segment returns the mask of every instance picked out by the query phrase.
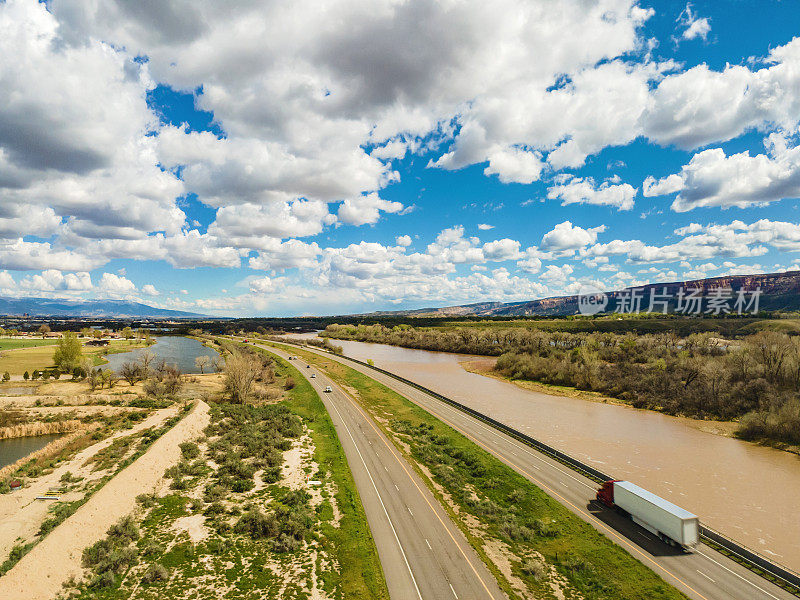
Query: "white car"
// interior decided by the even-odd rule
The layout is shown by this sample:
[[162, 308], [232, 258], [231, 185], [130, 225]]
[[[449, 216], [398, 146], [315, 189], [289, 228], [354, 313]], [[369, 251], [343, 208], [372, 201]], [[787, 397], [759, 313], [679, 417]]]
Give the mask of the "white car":
[[315, 372], [314, 374], [313, 372], [310, 376], [311, 378], [315, 378], [316, 376]]
[[331, 386], [327, 386], [324, 388], [324, 392], [328, 393], [332, 392], [332, 390]]

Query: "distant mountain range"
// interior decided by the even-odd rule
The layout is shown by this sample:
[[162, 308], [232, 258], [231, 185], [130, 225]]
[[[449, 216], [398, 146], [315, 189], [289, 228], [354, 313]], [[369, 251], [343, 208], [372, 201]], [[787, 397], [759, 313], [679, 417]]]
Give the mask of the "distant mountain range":
[[157, 308], [142, 303], [122, 300], [75, 300], [36, 298], [6, 298], [0, 297], [0, 315], [13, 316], [20, 316], [26, 314], [34, 316], [83, 317], [110, 318], [149, 318], [158, 319], [181, 318], [193, 318], [208, 317], [203, 314]]
[[[676, 312], [679, 291], [682, 287], [685, 293], [694, 289], [701, 290], [695, 293], [704, 297], [703, 311], [707, 308], [707, 301], [715, 289], [730, 289], [734, 291], [728, 306], [734, 308], [738, 290], [752, 291], [760, 288], [759, 309], [768, 311], [787, 310], [800, 310], [800, 270], [781, 273], [729, 276], [668, 283], [657, 283], [637, 287], [642, 311], [648, 311], [650, 294], [669, 296], [668, 312]], [[372, 313], [377, 315], [458, 317], [463, 316], [560, 316], [579, 314], [579, 295], [573, 295], [510, 303], [486, 302], [438, 308]], [[606, 312], [613, 311], [632, 288], [627, 289], [605, 292], [609, 300]], [[746, 300], [752, 299], [748, 293]]]

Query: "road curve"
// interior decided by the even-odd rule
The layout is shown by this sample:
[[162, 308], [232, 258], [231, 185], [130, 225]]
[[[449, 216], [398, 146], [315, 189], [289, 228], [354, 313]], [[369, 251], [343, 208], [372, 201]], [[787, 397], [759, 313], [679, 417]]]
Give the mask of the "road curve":
[[[424, 483], [371, 419], [351, 397], [321, 371], [296, 358], [293, 363], [319, 394], [331, 417], [359, 492], [377, 549], [392, 600], [465, 599], [500, 600], [506, 598], [494, 577]], [[291, 354], [271, 347], [258, 346], [285, 359]], [[325, 386], [331, 386], [332, 392], [324, 393]]]
[[341, 356], [337, 356], [311, 348], [304, 349], [337, 361], [365, 374], [397, 392], [449, 425], [517, 471], [602, 533], [620, 545], [669, 583], [691, 598], [698, 600], [797, 600], [797, 597], [756, 575], [732, 560], [702, 544], [692, 553], [684, 553], [671, 548], [631, 521], [600, 505], [595, 500], [597, 484], [532, 448], [414, 387]]

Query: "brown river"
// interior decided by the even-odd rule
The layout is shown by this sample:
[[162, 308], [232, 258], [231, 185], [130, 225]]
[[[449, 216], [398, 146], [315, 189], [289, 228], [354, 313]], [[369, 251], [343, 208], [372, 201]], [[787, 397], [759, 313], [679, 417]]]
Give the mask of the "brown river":
[[459, 363], [466, 360], [484, 358], [403, 348], [380, 344], [333, 340], [349, 356], [362, 360], [372, 359], [377, 366], [391, 371], [483, 412], [618, 478], [632, 481], [697, 514], [706, 525], [795, 570], [800, 572], [800, 456], [700, 430], [689, 420], [624, 406], [532, 392], [509, 383], [465, 371]]

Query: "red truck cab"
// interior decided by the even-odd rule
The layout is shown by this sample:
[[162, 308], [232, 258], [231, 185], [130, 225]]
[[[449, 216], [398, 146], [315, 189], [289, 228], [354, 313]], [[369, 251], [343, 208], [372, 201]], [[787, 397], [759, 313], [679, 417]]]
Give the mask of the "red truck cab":
[[610, 508], [615, 508], [614, 499], [614, 483], [620, 480], [610, 480], [605, 482], [597, 492], [596, 495], [597, 500]]

